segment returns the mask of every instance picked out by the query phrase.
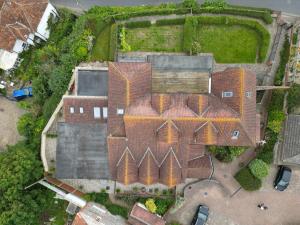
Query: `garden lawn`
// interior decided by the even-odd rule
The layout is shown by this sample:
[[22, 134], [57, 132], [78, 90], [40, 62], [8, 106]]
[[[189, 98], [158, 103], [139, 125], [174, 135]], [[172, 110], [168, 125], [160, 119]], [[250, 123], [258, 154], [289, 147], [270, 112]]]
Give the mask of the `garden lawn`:
[[104, 29], [96, 39], [95, 44], [92, 50], [90, 60], [93, 61], [107, 61], [109, 57], [110, 38], [110, 34], [111, 26], [109, 25], [104, 28]]
[[209, 53], [213, 53], [215, 58], [216, 62], [221, 63], [255, 63], [256, 59], [256, 55], [258, 50], [257, 47], [259, 43], [258, 34], [253, 30], [246, 27], [240, 26], [213, 25], [212, 25], [200, 25], [197, 32], [197, 37], [200, 44], [200, 52]]
[[165, 26], [156, 26], [154, 25], [149, 27], [143, 28], [130, 28], [126, 29], [126, 41], [131, 47], [131, 51], [156, 51], [177, 52], [182, 52], [183, 36], [183, 25]]

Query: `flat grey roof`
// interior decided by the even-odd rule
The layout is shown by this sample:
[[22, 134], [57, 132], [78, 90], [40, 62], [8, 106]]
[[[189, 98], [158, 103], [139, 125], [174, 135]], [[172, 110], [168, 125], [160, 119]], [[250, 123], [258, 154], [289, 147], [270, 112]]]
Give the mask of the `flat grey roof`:
[[107, 96], [108, 90], [108, 71], [106, 70], [78, 70], [77, 93], [77, 95], [82, 96]]
[[150, 55], [147, 57], [147, 61], [151, 63], [153, 68], [164, 69], [169, 69], [188, 70], [195, 70], [212, 71], [214, 60], [213, 56], [211, 55], [192, 56], [170, 55]]
[[61, 179], [109, 179], [108, 159], [107, 146], [106, 140], [107, 136], [107, 124], [76, 124], [58, 123], [58, 137], [56, 159], [56, 178]]

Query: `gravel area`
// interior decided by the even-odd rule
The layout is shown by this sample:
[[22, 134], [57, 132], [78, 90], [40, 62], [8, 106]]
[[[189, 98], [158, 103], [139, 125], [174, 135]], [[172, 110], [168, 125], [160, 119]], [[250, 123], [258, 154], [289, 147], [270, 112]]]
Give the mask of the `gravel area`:
[[18, 134], [17, 127], [17, 123], [18, 119], [24, 112], [23, 110], [18, 107], [16, 102], [13, 102], [6, 99], [0, 96], [0, 151], [2, 151], [5, 149], [6, 145], [12, 145], [18, 142], [22, 137]]

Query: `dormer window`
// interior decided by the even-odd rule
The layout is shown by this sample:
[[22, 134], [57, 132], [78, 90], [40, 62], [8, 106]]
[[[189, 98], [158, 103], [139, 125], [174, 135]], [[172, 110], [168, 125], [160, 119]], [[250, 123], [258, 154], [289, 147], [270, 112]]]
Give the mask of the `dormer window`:
[[249, 98], [253, 97], [252, 96], [252, 92], [251, 91], [247, 91], [246, 93], [246, 97]]
[[232, 139], [238, 139], [240, 133], [237, 129], [236, 131], [233, 131], [232, 135]]
[[82, 113], [83, 115], [84, 111], [83, 107], [80, 107], [79, 109], [81, 115]]
[[124, 115], [124, 109], [120, 108], [117, 108], [117, 115]]
[[233, 92], [231, 91], [226, 91], [222, 92], [222, 97], [233, 97]]

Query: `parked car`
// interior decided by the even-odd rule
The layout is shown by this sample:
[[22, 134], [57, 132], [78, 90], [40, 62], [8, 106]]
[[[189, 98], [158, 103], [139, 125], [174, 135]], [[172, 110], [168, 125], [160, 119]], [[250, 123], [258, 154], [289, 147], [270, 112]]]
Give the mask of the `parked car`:
[[207, 206], [203, 205], [199, 205], [197, 209], [196, 213], [192, 221], [191, 225], [202, 225], [206, 224], [207, 218], [208, 220], [209, 212], [209, 208]]
[[285, 166], [279, 166], [279, 169], [276, 178], [274, 182], [274, 188], [279, 191], [283, 191], [288, 187], [291, 177], [292, 172], [290, 168]]
[[15, 90], [13, 92], [13, 97], [18, 100], [19, 100], [23, 99], [27, 97], [31, 97], [32, 95], [32, 87], [26, 87], [21, 89]]

